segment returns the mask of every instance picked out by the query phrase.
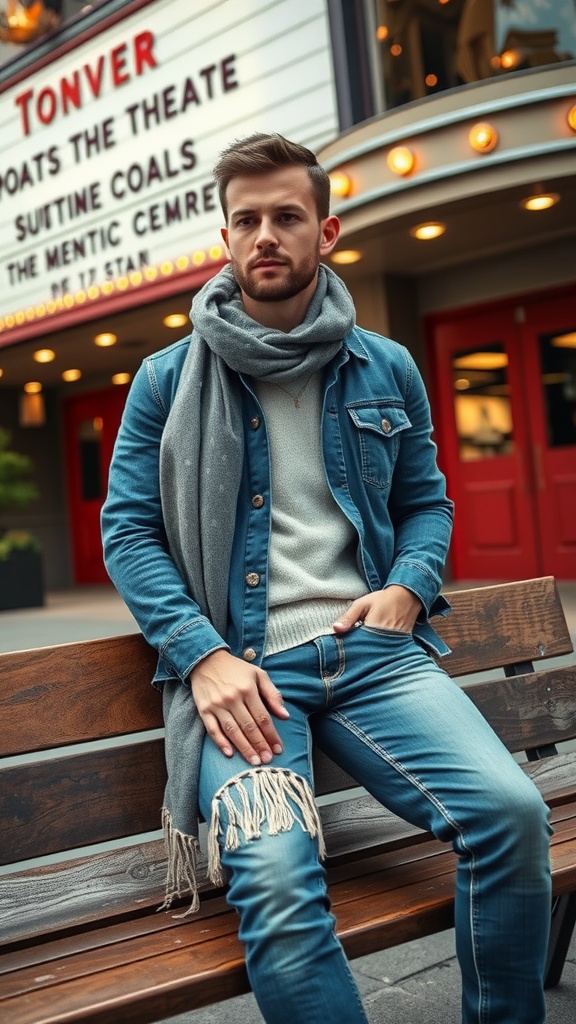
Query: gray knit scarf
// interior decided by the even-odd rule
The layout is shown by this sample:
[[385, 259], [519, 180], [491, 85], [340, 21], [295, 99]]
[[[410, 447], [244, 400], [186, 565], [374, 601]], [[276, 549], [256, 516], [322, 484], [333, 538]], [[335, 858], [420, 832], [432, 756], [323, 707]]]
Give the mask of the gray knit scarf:
[[[163, 515], [170, 552], [194, 600], [222, 637], [227, 636], [228, 582], [243, 455], [242, 386], [238, 374], [288, 385], [297, 378], [321, 369], [334, 357], [354, 323], [354, 306], [345, 285], [331, 270], [321, 264], [317, 287], [303, 322], [288, 334], [265, 327], [252, 320], [243, 310], [240, 292], [231, 268], [227, 266], [194, 297], [191, 314], [193, 333], [173, 404], [166, 422], [160, 453], [160, 484]], [[193, 701], [190, 686], [171, 680], [164, 684], [163, 697], [168, 777], [163, 812], [163, 822], [168, 854], [168, 874], [165, 907], [175, 898], [192, 893], [192, 910], [198, 908], [196, 870], [198, 823], [197, 785], [204, 728]], [[219, 867], [213, 864], [209, 869], [212, 878], [219, 879]], [[311, 810], [306, 806], [301, 813], [309, 819]]]

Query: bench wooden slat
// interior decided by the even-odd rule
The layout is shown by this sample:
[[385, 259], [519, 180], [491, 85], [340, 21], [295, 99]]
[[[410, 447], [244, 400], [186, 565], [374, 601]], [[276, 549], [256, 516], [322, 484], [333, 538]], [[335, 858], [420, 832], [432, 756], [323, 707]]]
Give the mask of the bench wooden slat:
[[[108, 935], [101, 950], [65, 954], [62, 959], [49, 962], [43, 975], [37, 963], [14, 974], [8, 983], [0, 985], [0, 1013], [11, 1024], [54, 1024], [65, 1015], [68, 1022], [82, 1018], [93, 1024], [109, 1024], [115, 1020], [147, 1022], [165, 1013], [162, 997], [170, 989], [170, 1007], [190, 1005], [187, 999], [193, 990], [195, 1007], [223, 996], [212, 988], [221, 970], [225, 969], [228, 995], [247, 990], [234, 913], [227, 910], [206, 922], [188, 918], [175, 927], [173, 920], [162, 922], [154, 937]], [[353, 957], [451, 926], [456, 856], [444, 851], [424, 857], [421, 851], [402, 851], [342, 869], [334, 874], [346, 876], [332, 882], [331, 890], [340, 933], [349, 956]], [[551, 848], [554, 879], [570, 865], [573, 885], [576, 848], [576, 806], [572, 815], [558, 823]], [[51, 1015], [52, 998], [62, 999], [66, 1000], [58, 1015]], [[15, 1003], [16, 993], [27, 992], [27, 999]], [[182, 1004], [174, 999], [174, 988], [181, 990]], [[140, 1002], [144, 991], [149, 999]]]
[[465, 685], [463, 689], [479, 708], [508, 749], [515, 753], [548, 744], [561, 742], [576, 737], [576, 703], [574, 689], [574, 665], [548, 669], [495, 681]]
[[4, 769], [0, 773], [0, 828], [3, 838], [0, 850], [0, 863], [7, 863], [158, 829], [166, 775], [162, 740], [72, 755]]
[[[0, 703], [4, 727], [0, 734], [0, 757], [162, 726], [160, 697], [150, 684], [157, 656], [138, 633], [0, 656], [0, 670], [3, 682]], [[453, 676], [492, 669], [519, 662], [570, 653], [572, 646], [553, 577], [446, 593], [455, 610], [448, 617], [435, 617], [434, 625], [454, 652], [442, 660], [442, 666]]]
[[543, 578], [451, 592], [445, 595], [453, 607], [453, 612], [445, 617], [438, 616], [433, 619], [433, 626], [454, 652], [441, 660], [442, 667], [451, 675], [456, 676], [498, 668], [529, 660], [535, 661], [573, 652], [573, 648], [554, 577]]
[[0, 695], [0, 713], [4, 727], [0, 731], [0, 757], [160, 727], [162, 723], [160, 695], [148, 682], [153, 677], [157, 656], [139, 633], [0, 655], [0, 673], [2, 680]]

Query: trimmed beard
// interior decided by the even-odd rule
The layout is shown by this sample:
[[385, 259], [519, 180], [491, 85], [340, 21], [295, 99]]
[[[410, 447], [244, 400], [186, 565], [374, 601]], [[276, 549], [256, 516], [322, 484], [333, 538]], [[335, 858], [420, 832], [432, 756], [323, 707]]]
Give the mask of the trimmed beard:
[[[237, 282], [242, 291], [251, 299], [258, 302], [281, 302], [291, 299], [306, 289], [312, 282], [317, 273], [320, 260], [320, 251], [312, 255], [296, 269], [289, 260], [281, 260], [285, 265], [290, 267], [290, 273], [282, 280], [265, 280], [255, 281], [250, 274], [250, 268], [245, 272], [237, 260], [232, 255], [230, 259], [233, 272]], [[260, 255], [257, 260], [277, 258], [274, 253]]]

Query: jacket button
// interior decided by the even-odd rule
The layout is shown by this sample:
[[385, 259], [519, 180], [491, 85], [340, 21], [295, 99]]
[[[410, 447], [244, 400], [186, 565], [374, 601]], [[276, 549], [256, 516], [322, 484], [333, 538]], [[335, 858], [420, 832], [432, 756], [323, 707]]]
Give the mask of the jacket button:
[[264, 498], [261, 494], [256, 494], [252, 499], [252, 503], [253, 507], [257, 509], [262, 508], [265, 502]]
[[250, 421], [250, 425], [253, 430], [257, 430], [259, 428], [260, 424], [260, 418], [258, 417], [253, 417]]
[[246, 575], [245, 580], [248, 586], [255, 587], [259, 585], [260, 581], [260, 575], [255, 572], [251, 572]]
[[385, 418], [384, 417], [381, 421], [381, 425], [384, 432], [387, 434], [392, 430], [392, 426], [389, 420]]
[[254, 661], [257, 657], [257, 653], [254, 649], [249, 647], [243, 651], [243, 656], [244, 660], [250, 662]]

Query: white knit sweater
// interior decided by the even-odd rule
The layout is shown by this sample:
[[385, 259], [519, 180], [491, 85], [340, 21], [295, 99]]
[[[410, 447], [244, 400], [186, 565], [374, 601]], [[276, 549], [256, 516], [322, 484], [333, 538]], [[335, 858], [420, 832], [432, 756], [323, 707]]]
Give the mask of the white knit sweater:
[[269, 607], [266, 656], [332, 632], [332, 624], [354, 599], [366, 593], [367, 585], [357, 560], [358, 538], [354, 528], [336, 503], [327, 484], [321, 450], [322, 374], [318, 373], [291, 383], [289, 391], [277, 385], [255, 381], [255, 387], [265, 415], [271, 454], [272, 528], [269, 557]]

